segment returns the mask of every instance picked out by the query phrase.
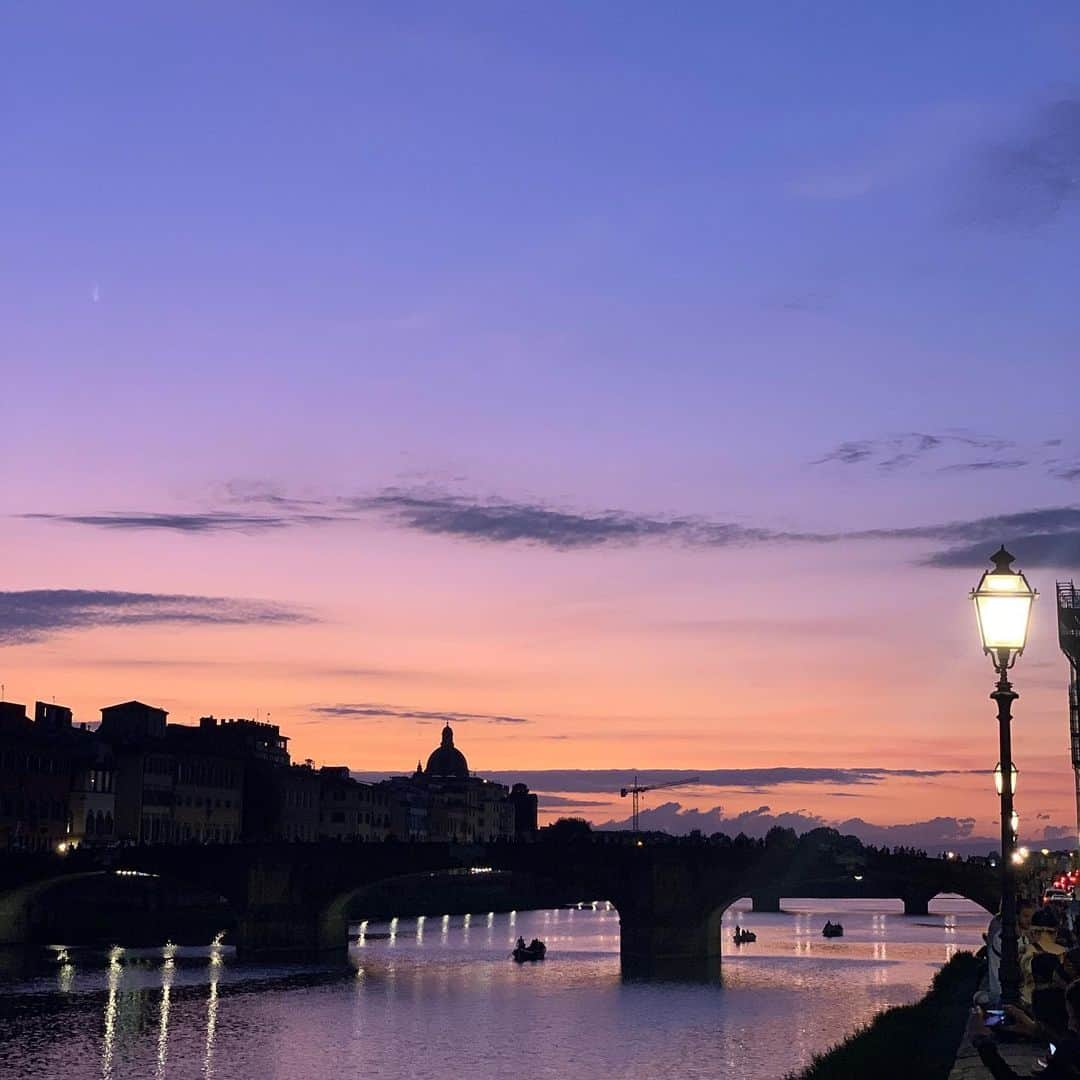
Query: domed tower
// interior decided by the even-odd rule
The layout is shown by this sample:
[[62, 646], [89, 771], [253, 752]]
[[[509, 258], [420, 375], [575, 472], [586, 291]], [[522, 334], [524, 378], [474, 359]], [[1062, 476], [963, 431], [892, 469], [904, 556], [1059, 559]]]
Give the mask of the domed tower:
[[434, 778], [453, 778], [466, 779], [470, 776], [466, 759], [462, 752], [454, 746], [452, 729], [448, 723], [443, 729], [441, 745], [430, 754], [425, 771], [426, 776]]

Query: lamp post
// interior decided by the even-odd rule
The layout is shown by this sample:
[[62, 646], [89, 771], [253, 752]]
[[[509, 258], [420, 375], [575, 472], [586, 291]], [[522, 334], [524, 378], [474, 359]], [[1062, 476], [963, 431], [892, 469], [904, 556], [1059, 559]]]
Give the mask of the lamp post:
[[1008, 672], [1026, 645], [1032, 606], [1036, 594], [1022, 573], [1011, 569], [1015, 558], [1002, 547], [990, 558], [994, 569], [984, 572], [976, 589], [972, 591], [983, 650], [992, 660], [999, 679], [990, 697], [997, 703], [999, 728], [999, 758], [994, 784], [1000, 794], [1001, 854], [1001, 956], [999, 972], [1003, 1003], [1016, 1004], [1019, 999], [1020, 977], [1016, 918], [1014, 809], [1013, 797], [1017, 772], [1012, 759], [1011, 740], [1012, 705], [1018, 696], [1008, 678]]

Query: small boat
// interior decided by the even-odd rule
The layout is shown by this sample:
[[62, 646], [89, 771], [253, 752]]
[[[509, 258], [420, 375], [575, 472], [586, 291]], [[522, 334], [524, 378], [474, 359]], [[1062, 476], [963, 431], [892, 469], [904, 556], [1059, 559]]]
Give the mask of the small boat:
[[735, 933], [733, 940], [736, 945], [754, 942], [756, 941], [756, 933], [748, 930], [740, 930]]
[[832, 923], [828, 920], [822, 931], [823, 936], [827, 938], [839, 937], [843, 936], [844, 932], [842, 924], [838, 923]]
[[528, 945], [524, 945], [520, 940], [518, 945], [513, 949], [512, 957], [516, 963], [544, 960], [546, 953], [546, 944], [538, 939], [534, 939]]

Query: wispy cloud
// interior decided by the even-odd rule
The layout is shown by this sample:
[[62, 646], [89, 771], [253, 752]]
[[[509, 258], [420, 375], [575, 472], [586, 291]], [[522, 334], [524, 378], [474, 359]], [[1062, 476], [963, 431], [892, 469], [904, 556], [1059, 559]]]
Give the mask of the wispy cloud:
[[544, 810], [559, 809], [586, 809], [604, 807], [609, 804], [604, 801], [566, 798], [561, 796], [548, 794], [538, 794], [538, 806]]
[[841, 788], [862, 788], [882, 784], [892, 779], [913, 778], [929, 779], [970, 774], [971, 770], [919, 770], [913, 769], [821, 767], [777, 767], [734, 769], [695, 769], [641, 770], [631, 767], [624, 769], [536, 770], [495, 770], [489, 775], [503, 783], [523, 782], [536, 791], [564, 794], [593, 794], [606, 791], [616, 793], [636, 775], [640, 784], [648, 785], [699, 778], [692, 790], [713, 789], [745, 791], [763, 791], [800, 785], [825, 786]]
[[107, 512], [94, 514], [27, 513], [18, 516], [25, 518], [96, 527], [110, 530], [145, 531], [165, 531], [185, 533], [239, 532], [257, 532], [303, 524], [325, 523], [335, 519], [328, 516], [307, 514], [297, 515], [241, 514], [222, 511], [202, 513]]
[[448, 493], [443, 491], [388, 488], [372, 495], [327, 498], [318, 503], [319, 513], [312, 512], [313, 500], [303, 500], [303, 509], [292, 509], [293, 501], [281, 496], [244, 496], [251, 505], [271, 497], [274, 513], [259, 514], [218, 511], [203, 513], [178, 513], [24, 514], [20, 517], [116, 530], [155, 530], [195, 533], [246, 531], [254, 532], [298, 526], [357, 522], [374, 516], [411, 531], [470, 540], [500, 543], [524, 542], [564, 550], [610, 545], [668, 541], [723, 546], [782, 539], [802, 540], [829, 539], [809, 533], [792, 533], [694, 517], [666, 517], [619, 510], [583, 511], [565, 510], [534, 502]]
[[1080, 481], [1080, 462], [1075, 461], [1061, 462], [1055, 461], [1050, 463], [1051, 467], [1050, 471], [1053, 476], [1071, 482]]
[[310, 711], [321, 717], [343, 719], [404, 720], [420, 723], [437, 723], [446, 724], [474, 722], [492, 724], [526, 724], [532, 722], [527, 718], [507, 715], [421, 709], [377, 703], [339, 703], [313, 706]]
[[428, 493], [389, 489], [375, 496], [351, 500], [355, 510], [380, 513], [401, 527], [425, 533], [495, 543], [526, 542], [563, 550], [650, 542], [674, 542], [710, 546], [732, 546], [772, 540], [818, 540], [827, 538], [813, 533], [794, 533], [693, 517], [664, 517], [619, 510], [584, 512], [557, 509], [539, 503], [434, 492]]
[[921, 539], [942, 542], [946, 546], [923, 557], [920, 561], [925, 565], [941, 567], [978, 567], [986, 565], [988, 557], [987, 545], [1004, 541], [1022, 566], [1033, 567], [1039, 566], [1062, 567], [1074, 564], [1080, 551], [1080, 508], [1066, 506], [1027, 511], [936, 525], [865, 531], [851, 535], [859, 539]]
[[[1018, 564], [1027, 567], [1043, 567], [1066, 568], [1080, 565], [1080, 529], [1075, 531], [1020, 534], [1009, 537], [1006, 545], [1017, 558]], [[987, 562], [986, 541], [978, 541], [947, 548], [929, 555], [924, 561], [927, 565], [941, 567], [984, 567]]]
[[991, 225], [1034, 226], [1047, 223], [1080, 203], [1080, 98], [1068, 97], [1045, 104], [1027, 115], [1023, 129], [982, 149], [963, 190], [963, 204], [959, 211], [961, 218], [972, 224]]
[[0, 645], [31, 643], [64, 631], [82, 630], [105, 626], [190, 623], [215, 625], [292, 624], [314, 621], [308, 614], [277, 604], [223, 597], [88, 590], [29, 590], [0, 592]]
[[881, 472], [893, 472], [912, 466], [931, 454], [951, 448], [970, 449], [999, 452], [1015, 445], [1008, 440], [961, 431], [938, 433], [909, 432], [875, 438], [845, 441], [811, 462], [812, 465], [838, 464], [851, 466], [864, 464], [872, 466]]
[[[372, 516], [406, 530], [476, 543], [532, 545], [564, 552], [645, 544], [678, 544], [689, 547], [722, 549], [772, 544], [834, 544], [840, 542], [906, 541], [946, 547], [916, 559], [928, 566], [982, 565], [987, 555], [981, 545], [1006, 542], [1026, 565], [1068, 565], [1080, 543], [1080, 508], [1067, 505], [959, 521], [832, 532], [800, 531], [689, 516], [662, 516], [622, 510], [580, 511], [553, 507], [537, 502], [424, 490], [385, 489], [375, 495], [323, 499], [320, 514], [310, 512], [315, 500], [305, 500], [303, 511], [287, 510], [272, 516], [215, 514], [37, 515], [32, 516], [112, 529], [145, 527], [194, 533], [244, 528], [243, 522], [261, 522], [264, 527], [353, 522]], [[853, 463], [877, 455], [880, 465], [891, 470], [905, 453], [927, 453], [948, 436], [968, 446], [1005, 447], [1005, 441], [964, 435], [946, 436], [912, 435], [911, 450], [885, 454], [880, 443], [845, 443], [821, 459]], [[1009, 458], [960, 463], [959, 467], [979, 470], [1020, 467], [1021, 461]]]
[[740, 547], [758, 544], [833, 543], [844, 541], [918, 541], [948, 545], [920, 560], [928, 565], [983, 565], [989, 553], [982, 547], [1006, 541], [1027, 565], [1062, 565], [1058, 560], [1065, 556], [1066, 565], [1080, 540], [1080, 507], [1055, 507], [953, 522], [829, 533], [797, 532], [685, 518], [660, 519], [619, 512], [597, 515], [548, 510], [536, 505], [496, 500], [471, 501], [463, 496], [434, 497], [382, 495], [381, 505], [403, 507], [394, 519], [403, 527], [482, 543], [529, 543], [565, 550], [647, 542], [670, 542], [699, 547]]
[[561, 511], [538, 504], [497, 499], [479, 499], [440, 493], [424, 494], [392, 489], [372, 497], [353, 500], [355, 509], [381, 513], [406, 528], [427, 533], [498, 542], [531, 541], [559, 548], [589, 547], [612, 542], [619, 543], [678, 538], [694, 525], [689, 519], [665, 519], [612, 510], [592, 514]]
[[957, 463], [941, 466], [938, 471], [943, 472], [980, 472], [989, 471], [1012, 470], [1024, 467], [1030, 464], [1026, 459], [996, 459]]

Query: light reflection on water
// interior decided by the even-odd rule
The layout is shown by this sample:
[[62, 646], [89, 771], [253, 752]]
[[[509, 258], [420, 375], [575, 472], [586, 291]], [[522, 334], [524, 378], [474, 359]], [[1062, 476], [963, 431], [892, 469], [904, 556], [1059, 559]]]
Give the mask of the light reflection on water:
[[[605, 1075], [775, 1080], [889, 1005], [913, 1000], [923, 992], [937, 967], [959, 949], [978, 947], [987, 915], [965, 901], [938, 901], [935, 915], [909, 918], [871, 903], [804, 901], [796, 913], [756, 914], [739, 905], [724, 915], [724, 985], [623, 981], [618, 964], [618, 913], [602, 902], [564, 910], [398, 919], [385, 924], [361, 924], [347, 964], [318, 968], [242, 964], [220, 941], [204, 949], [55, 949], [28, 973], [16, 971], [0, 984], [0, 1077], [122, 1080], [131, 1077], [255, 1080], [300, 1077], [321, 1080], [361, 1074], [396, 1080], [445, 1077], [447, 1072], [502, 1077], [583, 1080]], [[542, 964], [515, 966], [507, 956], [518, 935], [547, 939], [550, 958]], [[758, 934], [758, 942], [737, 948], [729, 942], [736, 922]], [[827, 917], [844, 921], [845, 937], [826, 941], [819, 931]]]

